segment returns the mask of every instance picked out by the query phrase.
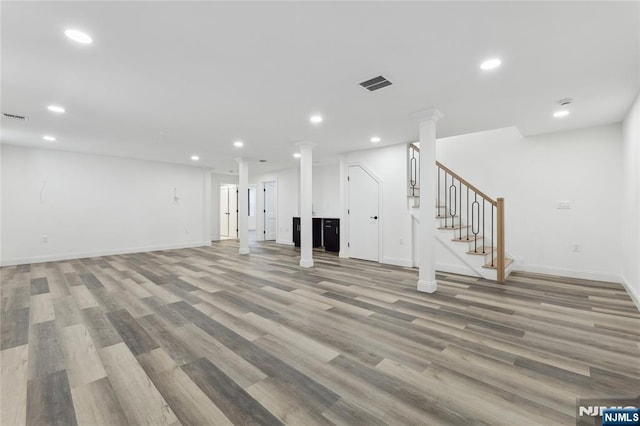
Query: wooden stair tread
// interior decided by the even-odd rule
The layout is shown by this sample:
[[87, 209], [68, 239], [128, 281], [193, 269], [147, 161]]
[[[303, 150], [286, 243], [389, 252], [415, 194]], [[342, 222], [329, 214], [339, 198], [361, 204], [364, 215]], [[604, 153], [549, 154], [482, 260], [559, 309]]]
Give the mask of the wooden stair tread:
[[483, 236], [481, 235], [477, 235], [477, 237], [474, 235], [470, 235], [467, 237], [468, 236], [464, 236], [461, 238], [455, 238], [450, 241], [458, 242], [462, 242], [467, 243], [472, 242], [478, 240], [482, 240], [483, 238]]
[[458, 230], [468, 228], [471, 226], [469, 225], [452, 225], [454, 226], [439, 227], [436, 229], [443, 230]]
[[[496, 248], [494, 247], [478, 247], [476, 252], [472, 250], [468, 251], [467, 250], [467, 254], [472, 255], [487, 255], [496, 250]], [[484, 248], [484, 253], [483, 251]]]
[[[494, 258], [494, 266], [491, 266], [490, 262], [484, 265], [483, 264], [483, 268], [490, 269], [497, 269], [497, 262]], [[509, 266], [514, 260], [510, 258], [505, 258], [505, 268]]]

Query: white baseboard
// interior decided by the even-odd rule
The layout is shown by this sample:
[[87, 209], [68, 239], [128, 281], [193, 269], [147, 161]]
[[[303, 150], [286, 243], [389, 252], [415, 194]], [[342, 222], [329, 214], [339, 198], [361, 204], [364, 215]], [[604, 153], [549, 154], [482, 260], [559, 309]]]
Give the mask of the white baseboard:
[[413, 267], [413, 261], [410, 259], [399, 258], [383, 257], [381, 263], [404, 267]]
[[635, 305], [640, 312], [640, 291], [634, 288], [625, 277], [623, 274], [620, 275], [621, 283], [625, 288], [627, 292], [630, 296]]
[[291, 241], [281, 240], [278, 240], [274, 241], [278, 244], [289, 245], [289, 246], [293, 246], [295, 244]]
[[115, 249], [111, 249], [88, 252], [68, 253], [20, 258], [15, 258], [1, 259], [0, 266], [8, 266], [48, 262], [69, 260], [96, 257], [147, 252], [197, 247], [211, 246], [211, 241], [203, 241], [201, 242], [185, 243], [131, 248]]
[[435, 271], [452, 273], [460, 275], [479, 277], [475, 272], [469, 268], [465, 266], [460, 265], [452, 264], [437, 262], [436, 265]]
[[517, 264], [513, 270], [518, 271], [544, 274], [568, 277], [581, 279], [621, 283], [621, 274], [615, 273], [592, 271], [585, 271], [566, 269], [542, 265], [537, 265]]

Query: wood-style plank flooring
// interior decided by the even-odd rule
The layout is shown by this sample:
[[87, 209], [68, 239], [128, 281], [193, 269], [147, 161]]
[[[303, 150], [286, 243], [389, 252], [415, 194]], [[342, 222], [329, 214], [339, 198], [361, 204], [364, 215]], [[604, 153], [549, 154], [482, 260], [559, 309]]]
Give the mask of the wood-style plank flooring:
[[251, 256], [238, 256], [236, 241], [222, 241], [210, 247], [104, 257], [1, 268], [1, 425], [237, 424], [363, 424], [485, 424], [489, 425], [575, 424], [576, 397], [633, 396], [640, 394], [640, 315], [619, 284], [516, 273], [503, 285], [472, 278], [446, 274], [438, 275], [439, 289], [435, 295], [416, 292], [417, 270], [344, 259], [317, 251], [315, 268], [300, 269], [295, 248], [266, 243], [253, 244]]

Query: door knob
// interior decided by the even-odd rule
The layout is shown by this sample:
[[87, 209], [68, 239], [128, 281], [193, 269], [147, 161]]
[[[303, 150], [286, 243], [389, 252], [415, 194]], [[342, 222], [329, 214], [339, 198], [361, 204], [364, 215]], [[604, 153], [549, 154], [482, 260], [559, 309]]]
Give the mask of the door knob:
[[378, 219], [378, 216], [371, 216], [373, 217], [369, 217], [376, 220]]

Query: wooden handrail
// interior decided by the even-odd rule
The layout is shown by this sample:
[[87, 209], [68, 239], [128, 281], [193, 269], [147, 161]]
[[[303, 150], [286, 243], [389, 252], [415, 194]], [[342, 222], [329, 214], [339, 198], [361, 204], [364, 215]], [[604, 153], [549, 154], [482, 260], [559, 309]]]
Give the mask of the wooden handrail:
[[440, 168], [444, 170], [450, 175], [454, 177], [483, 198], [490, 203], [495, 206], [497, 206], [497, 202], [490, 197], [485, 194], [473, 185], [448, 168], [436, 160], [436, 165]]

